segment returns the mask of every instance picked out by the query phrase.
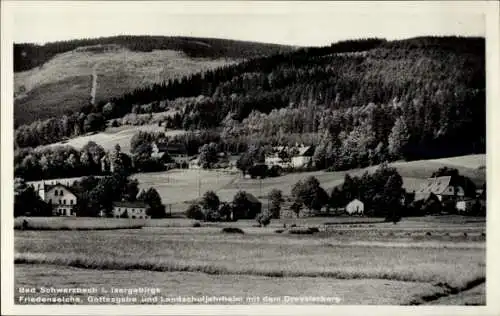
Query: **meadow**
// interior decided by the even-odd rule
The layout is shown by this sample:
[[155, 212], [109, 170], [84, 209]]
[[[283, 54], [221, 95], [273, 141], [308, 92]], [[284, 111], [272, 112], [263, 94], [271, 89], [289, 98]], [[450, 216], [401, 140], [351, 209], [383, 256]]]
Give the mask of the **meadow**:
[[117, 144], [121, 146], [121, 152], [130, 153], [130, 141], [134, 134], [139, 131], [152, 132], [164, 132], [166, 136], [172, 136], [184, 133], [186, 131], [178, 130], [171, 130], [166, 132], [165, 133], [164, 127], [159, 126], [156, 124], [150, 124], [146, 125], [136, 126], [126, 125], [118, 127], [109, 127], [105, 130], [96, 134], [79, 136], [66, 141], [54, 143], [46, 146], [53, 146], [68, 145], [78, 149], [80, 149], [90, 141], [94, 141], [101, 146], [107, 151], [112, 151]]
[[[345, 226], [345, 221], [340, 221], [337, 229], [306, 236], [273, 232], [282, 224], [278, 221], [265, 228], [253, 227], [250, 221], [239, 221], [235, 223], [213, 224], [204, 223], [198, 228], [182, 226], [160, 227], [147, 224], [140, 230], [78, 231], [15, 231], [16, 286], [75, 286], [88, 287], [94, 285], [121, 287], [159, 287], [166, 293], [182, 295], [232, 295], [289, 296], [320, 295], [341, 297], [341, 304], [419, 304], [454, 299], [450, 296], [463, 295], [462, 304], [470, 298], [463, 293], [470, 291], [476, 299], [481, 298], [480, 291], [475, 287], [485, 282], [485, 239], [472, 236], [484, 230], [484, 222], [478, 221], [464, 224], [461, 219], [445, 227], [461, 235], [442, 235], [444, 230], [435, 219], [436, 225], [426, 230], [433, 234], [420, 236], [416, 230], [410, 237], [405, 232], [419, 225], [420, 220], [406, 219], [397, 224], [357, 224], [357, 230]], [[241, 227], [246, 234], [222, 234], [220, 228], [227, 225]], [[299, 225], [320, 225], [315, 218], [312, 223], [303, 218]], [[463, 230], [469, 231], [469, 237], [464, 237]]]
[[[342, 184], [345, 174], [348, 173], [352, 176], [361, 176], [365, 171], [372, 172], [376, 170], [376, 165], [367, 168], [336, 172], [320, 171], [290, 173], [276, 178], [254, 179], [247, 179], [242, 176], [241, 172], [225, 170], [203, 170], [189, 169], [181, 170], [177, 169], [163, 172], [133, 174], [133, 177], [139, 180], [141, 188], [155, 187], [164, 202], [171, 209], [172, 213], [183, 213], [187, 208], [189, 202], [195, 200], [209, 190], [214, 190], [222, 201], [231, 201], [238, 190], [243, 190], [259, 198], [263, 204], [263, 208], [267, 208], [267, 196], [272, 189], [279, 189], [288, 197], [294, 184], [310, 176], [316, 177], [328, 193], [334, 187]], [[478, 186], [482, 185], [486, 178], [485, 165], [485, 154], [481, 155], [471, 155], [446, 159], [413, 161], [407, 162], [395, 162], [388, 165], [396, 168], [403, 178], [403, 187], [410, 192], [418, 190], [422, 182], [441, 167], [450, 167], [457, 168], [460, 174], [470, 177]], [[449, 161], [454, 162], [449, 165]]]

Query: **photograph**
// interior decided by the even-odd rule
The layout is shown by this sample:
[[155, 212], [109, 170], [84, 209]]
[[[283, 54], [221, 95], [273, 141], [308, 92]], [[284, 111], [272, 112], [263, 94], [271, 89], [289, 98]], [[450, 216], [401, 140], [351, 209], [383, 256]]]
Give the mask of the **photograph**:
[[2, 82], [2, 130], [2, 220], [8, 217], [9, 257], [2, 247], [2, 264], [8, 260], [11, 270], [8, 299], [13, 308], [91, 308], [96, 305], [112, 308], [179, 306], [199, 308], [221, 306], [270, 309], [285, 305], [293, 313], [294, 306], [332, 307], [349, 306], [487, 306], [487, 268], [487, 240], [490, 236], [491, 181], [490, 130], [490, 73], [487, 7], [498, 11], [498, 2], [436, 2], [317, 2], [211, 1], [189, 2], [163, 1], [2, 1], [2, 27]]

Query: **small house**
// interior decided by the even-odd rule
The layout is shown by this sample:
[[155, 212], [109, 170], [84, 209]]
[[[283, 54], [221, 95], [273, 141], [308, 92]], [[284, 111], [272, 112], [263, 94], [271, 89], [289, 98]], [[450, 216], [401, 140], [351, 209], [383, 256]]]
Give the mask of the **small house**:
[[292, 166], [295, 168], [300, 168], [305, 167], [311, 164], [312, 162], [312, 158], [314, 154], [314, 147], [312, 146], [302, 146], [297, 148], [298, 152], [295, 156], [292, 157], [291, 162]]
[[189, 168], [192, 169], [199, 169], [201, 168], [199, 164], [199, 158], [197, 156], [190, 158], [188, 165], [189, 163]]
[[257, 214], [261, 213], [262, 209], [262, 203], [253, 195], [247, 192], [244, 192], [247, 200], [249, 204], [248, 203], [248, 208], [247, 212], [243, 217], [242, 219], [254, 219]]
[[360, 215], [360, 216], [364, 215], [364, 203], [357, 199], [354, 199], [346, 205], [345, 209], [347, 214], [352, 215]]
[[150, 217], [147, 214], [148, 205], [146, 203], [139, 201], [131, 202], [125, 201], [120, 202], [113, 202], [113, 207], [112, 214], [114, 218], [123, 218], [142, 219], [146, 219]]
[[464, 199], [456, 202], [456, 208], [458, 213], [466, 213], [470, 212], [473, 208], [476, 202], [474, 199]]

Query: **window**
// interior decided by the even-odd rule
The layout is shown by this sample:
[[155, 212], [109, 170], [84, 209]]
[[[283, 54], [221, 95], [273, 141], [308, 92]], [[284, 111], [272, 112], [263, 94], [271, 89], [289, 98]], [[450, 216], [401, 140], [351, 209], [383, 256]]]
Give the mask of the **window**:
[[74, 200], [70, 200], [70, 204], [73, 205], [74, 204]]
[[55, 194], [53, 195], [58, 196], [58, 190], [55, 190]]
[[48, 204], [52, 204], [52, 200], [50, 199], [49, 198]]
[[63, 199], [63, 204], [66, 205], [66, 199]]
[[61, 200], [59, 198], [59, 204], [61, 204]]

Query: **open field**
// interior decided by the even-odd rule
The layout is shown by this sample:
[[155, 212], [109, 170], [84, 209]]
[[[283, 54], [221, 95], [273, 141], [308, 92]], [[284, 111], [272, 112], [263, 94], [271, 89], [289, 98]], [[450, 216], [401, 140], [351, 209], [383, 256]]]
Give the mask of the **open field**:
[[[445, 240], [437, 233], [446, 228], [458, 233], [468, 230], [470, 234], [484, 230], [484, 222], [461, 223], [459, 219], [443, 228], [437, 220], [434, 228], [427, 228], [433, 235], [422, 238], [402, 234], [389, 228], [397, 226], [401, 229], [411, 229], [423, 221], [406, 219], [397, 225], [373, 224], [358, 224], [357, 229], [346, 229], [342, 235], [337, 231], [305, 236], [274, 233], [275, 227], [258, 228], [251, 225], [250, 221], [240, 221], [230, 224], [246, 231], [243, 235], [221, 234], [219, 225], [204, 225], [199, 228], [179, 226], [180, 219], [171, 219], [179, 223], [170, 227], [145, 227], [139, 230], [81, 231], [15, 231], [16, 286], [62, 286], [85, 287], [101, 285], [120, 287], [159, 287], [166, 293], [182, 295], [224, 295], [247, 296], [320, 295], [341, 297], [341, 304], [417, 304], [444, 301], [450, 295], [473, 289], [485, 281], [485, 254], [484, 239], [450, 235]], [[312, 225], [316, 219], [310, 223], [304, 218], [302, 225]], [[481, 299], [481, 292], [474, 295]], [[58, 269], [57, 273], [49, 272]]]
[[[164, 172], [135, 174], [133, 177], [139, 180], [141, 188], [146, 188], [153, 186], [157, 189], [164, 203], [171, 205], [173, 213], [183, 212], [188, 206], [183, 202], [194, 200], [208, 190], [215, 190], [222, 201], [230, 201], [239, 190], [244, 190], [254, 195], [262, 201], [265, 208], [267, 203], [266, 197], [271, 190], [275, 188], [281, 190], [285, 196], [289, 195], [293, 186], [297, 182], [310, 176], [316, 177], [320, 182], [322, 187], [329, 192], [334, 187], [342, 184], [345, 174], [348, 173], [353, 176], [360, 176], [366, 171], [373, 172], [377, 167], [373, 166], [368, 168], [334, 172], [320, 171], [293, 173], [274, 178], [259, 179], [244, 179], [240, 172], [197, 170], [190, 169], [182, 170], [172, 170]], [[446, 159], [453, 159], [454, 164], [448, 165], [444, 163], [428, 160], [405, 162], [396, 162], [389, 165], [396, 167], [403, 178], [403, 185], [407, 191], [417, 190], [424, 179], [430, 177], [433, 172], [444, 166], [457, 168], [462, 175], [469, 176], [477, 185], [481, 185], [485, 180], [485, 170], [470, 167], [481, 166], [485, 159], [485, 155], [473, 155]], [[465, 166], [459, 165], [459, 161], [464, 161]]]
[[95, 102], [122, 95], [134, 89], [173, 78], [178, 78], [189, 74], [238, 62], [236, 59], [227, 59], [191, 58], [179, 51], [167, 50], [155, 50], [151, 52], [135, 52], [116, 45], [111, 45], [101, 51], [78, 49], [57, 55], [41, 66], [27, 71], [15, 73], [14, 79], [15, 99], [15, 121], [20, 124], [28, 123], [38, 118], [47, 118], [53, 116], [58, 116], [68, 111], [73, 112], [90, 100], [94, 74], [96, 77]]
[[[97, 133], [93, 135], [85, 135], [73, 138], [63, 143], [59, 142], [48, 145], [47, 146], [69, 145], [77, 149], [80, 149], [90, 141], [94, 141], [101, 146], [107, 151], [113, 150], [116, 144], [120, 145], [122, 152], [129, 153], [130, 151], [130, 141], [134, 134], [139, 131], [154, 132], [164, 132], [164, 127], [159, 126], [156, 124], [149, 124], [151, 125], [133, 126], [127, 125], [115, 128], [108, 127], [105, 131]], [[172, 130], [164, 133], [168, 136], [172, 136], [184, 133], [186, 131], [178, 130]]]

